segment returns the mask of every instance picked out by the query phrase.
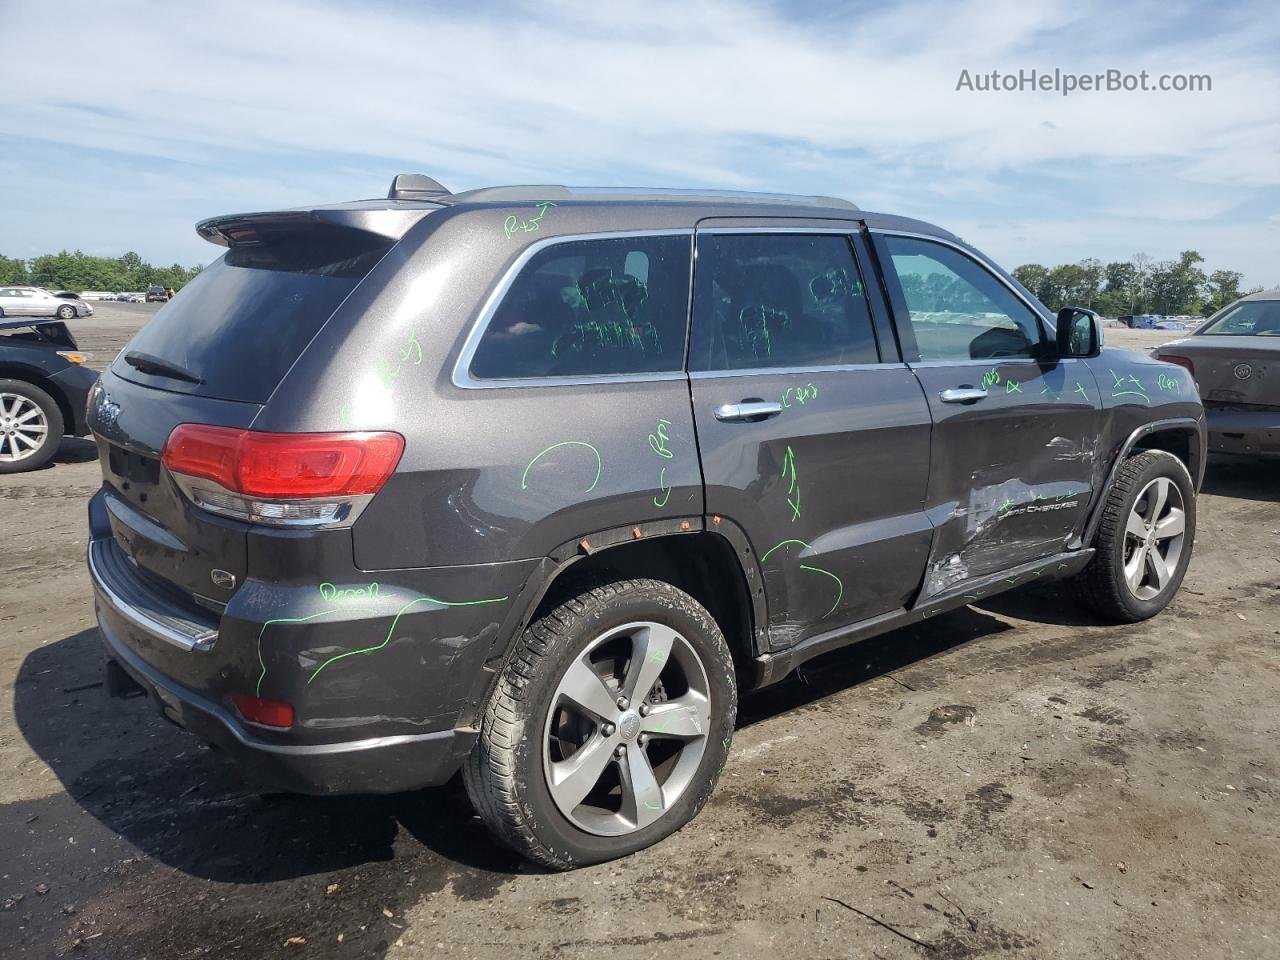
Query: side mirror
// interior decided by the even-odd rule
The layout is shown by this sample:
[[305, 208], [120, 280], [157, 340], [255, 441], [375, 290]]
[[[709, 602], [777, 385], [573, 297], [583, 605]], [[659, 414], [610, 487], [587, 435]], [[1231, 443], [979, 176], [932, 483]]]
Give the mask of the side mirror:
[[1056, 326], [1058, 355], [1062, 358], [1085, 358], [1099, 355], [1102, 344], [1102, 328], [1098, 314], [1092, 310], [1076, 307], [1064, 307], [1057, 313]]

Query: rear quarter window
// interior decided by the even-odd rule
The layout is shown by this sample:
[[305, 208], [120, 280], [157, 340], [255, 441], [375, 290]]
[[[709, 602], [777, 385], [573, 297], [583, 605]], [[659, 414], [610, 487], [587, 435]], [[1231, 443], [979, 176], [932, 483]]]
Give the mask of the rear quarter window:
[[584, 239], [555, 243], [536, 252], [520, 270], [489, 319], [469, 364], [472, 378], [496, 380], [679, 371], [683, 369], [689, 297], [691, 238], [688, 234]]
[[[264, 403], [327, 319], [390, 248], [391, 240], [351, 230], [328, 229], [284, 236], [262, 245], [234, 247], [185, 286], [181, 296], [170, 300], [135, 337], [111, 368], [121, 378], [164, 389], [222, 399]], [[123, 359], [131, 352], [146, 354], [181, 368], [202, 382], [193, 383], [140, 371]]]

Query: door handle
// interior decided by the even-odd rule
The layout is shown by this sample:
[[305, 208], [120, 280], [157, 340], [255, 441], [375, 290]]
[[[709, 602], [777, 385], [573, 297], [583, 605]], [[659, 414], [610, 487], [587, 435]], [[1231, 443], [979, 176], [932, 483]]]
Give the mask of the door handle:
[[984, 388], [964, 387], [948, 388], [940, 391], [939, 398], [944, 403], [974, 403], [987, 397], [987, 392]]
[[749, 401], [732, 404], [723, 404], [715, 408], [714, 413], [717, 420], [724, 422], [753, 420], [759, 418], [767, 418], [780, 414], [783, 409], [781, 402]]

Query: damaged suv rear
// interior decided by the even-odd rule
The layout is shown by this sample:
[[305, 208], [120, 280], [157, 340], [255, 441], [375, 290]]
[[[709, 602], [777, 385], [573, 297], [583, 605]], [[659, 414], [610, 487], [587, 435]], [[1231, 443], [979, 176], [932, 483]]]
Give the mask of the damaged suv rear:
[[810, 657], [1041, 578], [1069, 578], [1094, 610], [1121, 622], [1153, 616], [1173, 598], [1190, 559], [1205, 446], [1202, 409], [1187, 371], [1134, 353], [1102, 349], [1096, 317], [1071, 308], [1054, 317], [992, 262], [938, 227], [820, 197], [502, 186], [453, 195], [428, 177], [399, 176], [387, 200], [214, 218], [197, 229], [227, 252], [154, 317], [106, 372], [89, 405], [105, 481], [91, 503], [89, 562], [113, 691], [145, 691], [168, 717], [229, 752], [270, 782], [307, 793], [394, 791], [441, 783], [460, 770], [475, 807], [498, 836], [538, 862], [561, 868], [618, 857], [658, 841], [694, 817], [711, 792], [729, 750], [739, 690], [773, 684]]

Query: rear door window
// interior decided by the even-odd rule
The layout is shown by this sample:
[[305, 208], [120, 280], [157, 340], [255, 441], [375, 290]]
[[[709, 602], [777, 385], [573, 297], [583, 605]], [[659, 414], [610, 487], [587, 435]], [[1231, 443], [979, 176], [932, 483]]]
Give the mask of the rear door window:
[[[320, 328], [394, 243], [390, 239], [357, 231], [331, 228], [283, 235], [260, 245], [234, 247], [185, 286], [181, 297], [171, 299], [136, 336], [112, 366], [113, 372], [125, 379], [164, 389], [222, 399], [264, 403]], [[125, 360], [133, 352], [184, 370], [194, 381], [155, 374], [153, 365], [142, 371]]]
[[864, 290], [847, 236], [834, 234], [703, 234], [699, 236], [695, 288], [695, 322], [689, 369], [697, 372], [876, 363], [880, 360]]
[[686, 234], [583, 239], [556, 243], [537, 251], [518, 273], [487, 324], [470, 363], [470, 376], [479, 379], [519, 379], [673, 372], [683, 370], [687, 322], [692, 238]]

